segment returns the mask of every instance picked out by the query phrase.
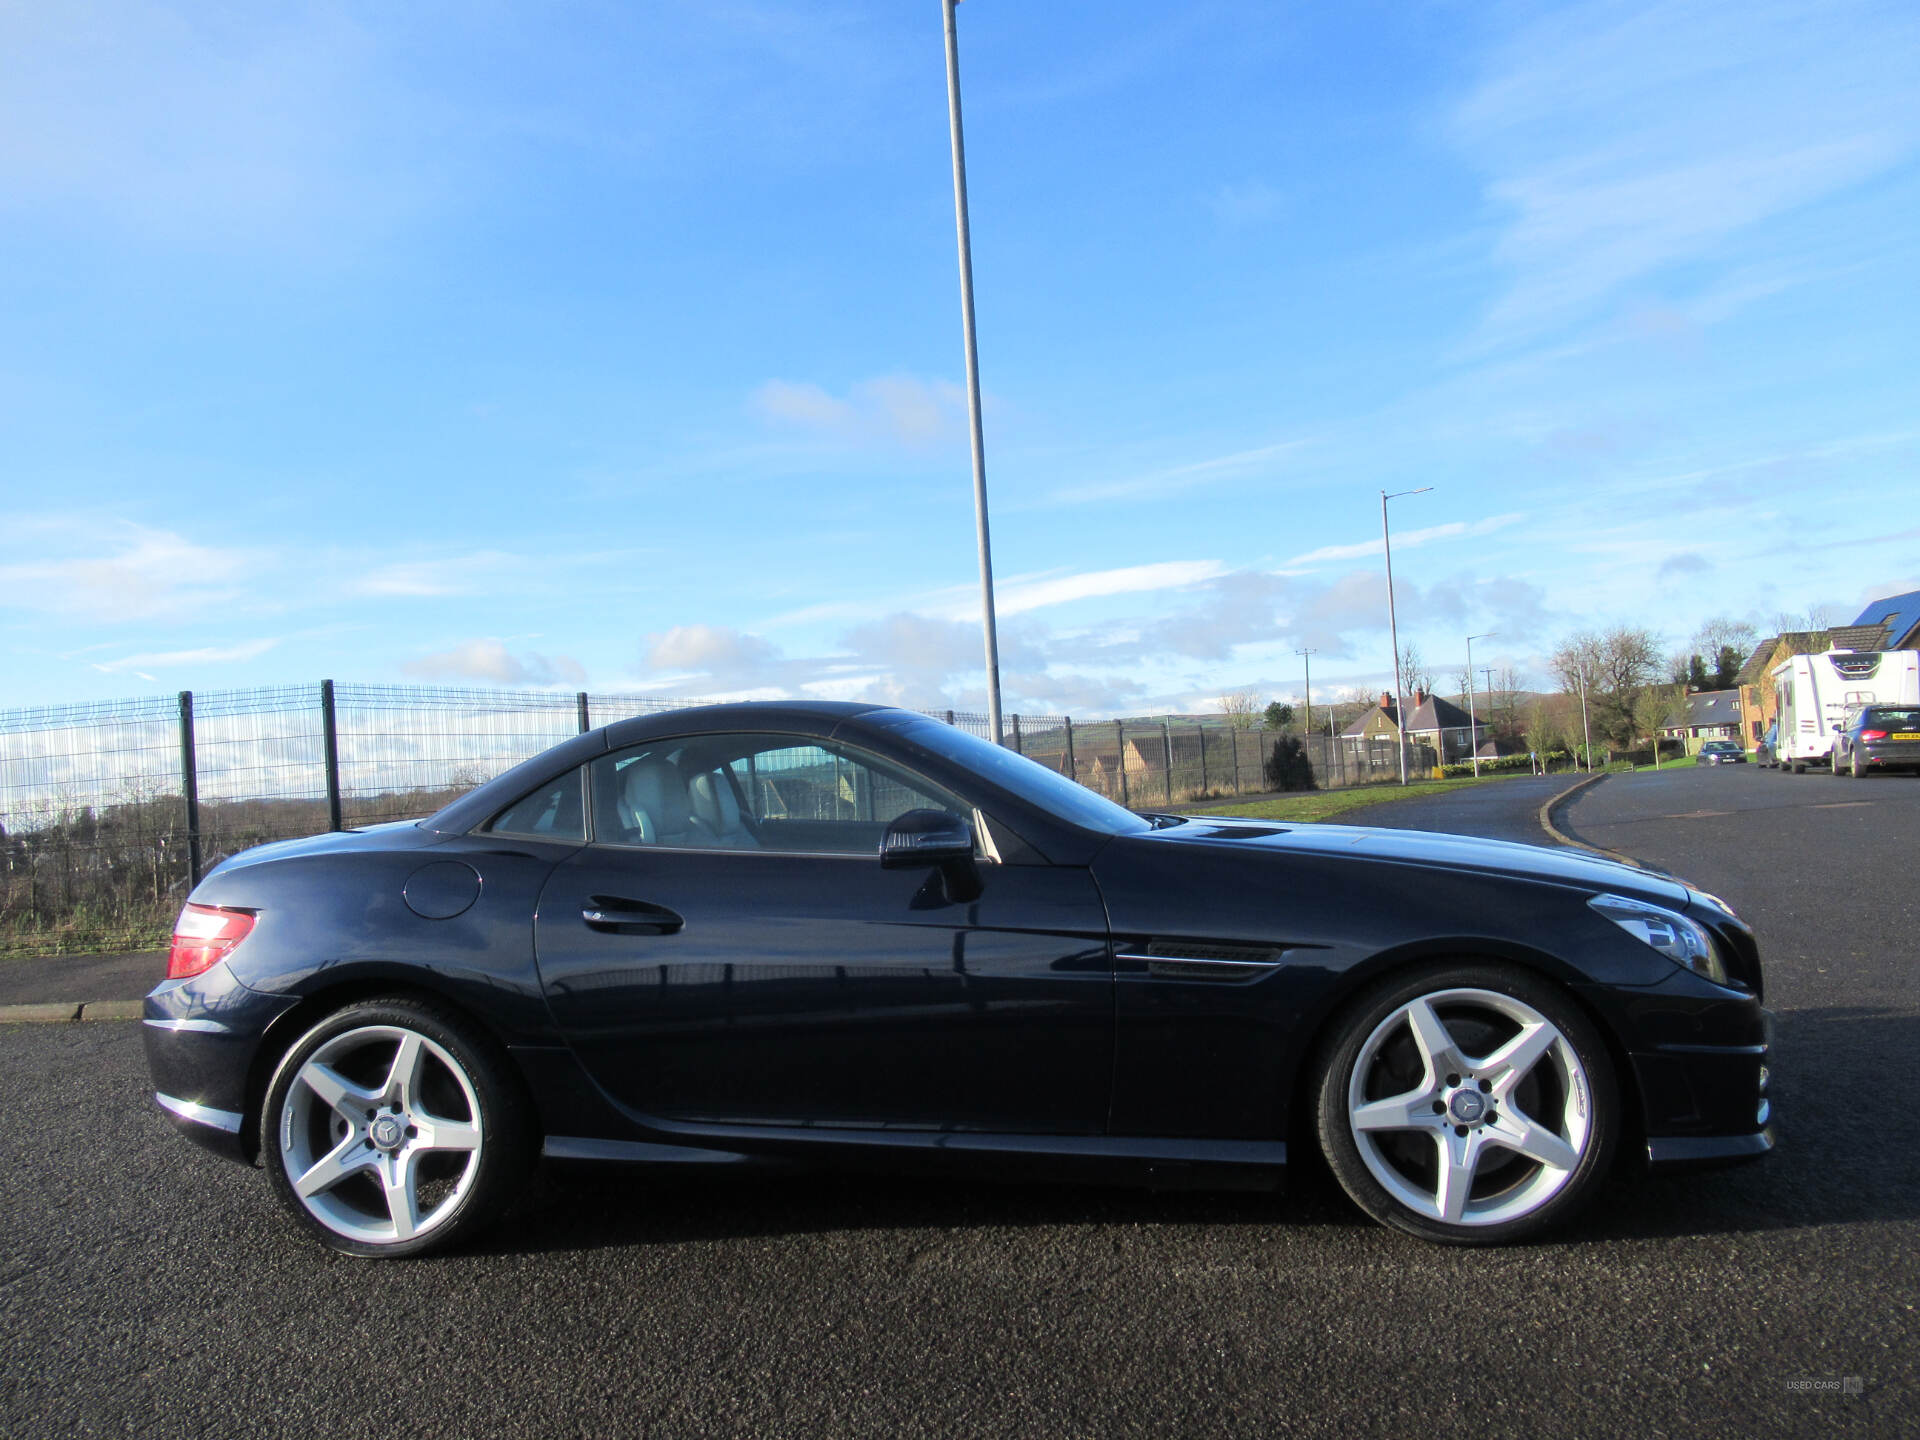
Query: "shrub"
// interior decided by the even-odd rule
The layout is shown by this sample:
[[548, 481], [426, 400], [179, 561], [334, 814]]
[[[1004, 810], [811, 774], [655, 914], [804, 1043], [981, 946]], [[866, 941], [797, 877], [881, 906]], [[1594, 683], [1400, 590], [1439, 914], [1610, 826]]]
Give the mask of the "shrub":
[[1317, 788], [1310, 758], [1303, 740], [1298, 736], [1282, 736], [1274, 741], [1264, 764], [1265, 781], [1270, 789], [1280, 791], [1312, 790]]

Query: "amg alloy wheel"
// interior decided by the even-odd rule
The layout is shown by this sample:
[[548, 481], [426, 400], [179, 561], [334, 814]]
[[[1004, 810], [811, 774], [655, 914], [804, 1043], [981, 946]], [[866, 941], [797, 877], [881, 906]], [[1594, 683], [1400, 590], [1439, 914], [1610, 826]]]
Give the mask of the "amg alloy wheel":
[[524, 1105], [503, 1060], [456, 1017], [409, 999], [354, 1004], [320, 1021], [284, 1057], [267, 1094], [261, 1125], [262, 1154], [277, 1193], [330, 1247], [362, 1256], [419, 1254], [475, 1233], [498, 1214], [525, 1171], [528, 1147]]
[[1330, 1166], [1350, 1196], [1375, 1219], [1426, 1238], [1453, 1243], [1492, 1244], [1527, 1238], [1557, 1223], [1585, 1203], [1606, 1172], [1619, 1123], [1616, 1085], [1607, 1052], [1584, 1014], [1553, 985], [1515, 969], [1474, 965], [1427, 971], [1382, 988], [1350, 1014], [1322, 1065], [1319, 1094], [1319, 1135]]

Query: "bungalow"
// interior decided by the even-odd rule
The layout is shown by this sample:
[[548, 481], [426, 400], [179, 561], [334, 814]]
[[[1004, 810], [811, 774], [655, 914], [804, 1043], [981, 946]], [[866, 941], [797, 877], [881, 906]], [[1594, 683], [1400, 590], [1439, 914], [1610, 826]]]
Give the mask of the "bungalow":
[[1723, 739], [1741, 740], [1741, 691], [1737, 689], [1693, 692], [1686, 697], [1686, 713], [1672, 724], [1662, 726], [1660, 732], [1663, 738], [1701, 741]]

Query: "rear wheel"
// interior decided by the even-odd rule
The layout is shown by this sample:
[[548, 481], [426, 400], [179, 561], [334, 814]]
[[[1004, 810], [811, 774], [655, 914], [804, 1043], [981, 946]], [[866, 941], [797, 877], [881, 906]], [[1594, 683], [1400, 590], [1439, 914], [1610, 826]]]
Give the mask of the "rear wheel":
[[1565, 1220], [1587, 1202], [1605, 1177], [1621, 1122], [1614, 1068], [1593, 1024], [1558, 987], [1526, 972], [1495, 964], [1429, 968], [1380, 986], [1345, 1015], [1323, 1053], [1318, 1079], [1318, 1134], [1330, 1167], [1351, 1198], [1378, 1221], [1427, 1239], [1458, 1244], [1497, 1244], [1530, 1238]]
[[1858, 752], [1854, 751], [1851, 755], [1850, 769], [1852, 778], [1857, 779], [1865, 778], [1867, 772], [1862, 766]]
[[315, 1024], [283, 1058], [267, 1090], [261, 1119], [262, 1155], [273, 1187], [284, 1203], [326, 1246], [358, 1256], [415, 1256], [469, 1239], [492, 1222], [512, 1199], [530, 1164], [532, 1131], [525, 1099], [497, 1046], [461, 1018], [436, 1006], [398, 997], [352, 1003]]

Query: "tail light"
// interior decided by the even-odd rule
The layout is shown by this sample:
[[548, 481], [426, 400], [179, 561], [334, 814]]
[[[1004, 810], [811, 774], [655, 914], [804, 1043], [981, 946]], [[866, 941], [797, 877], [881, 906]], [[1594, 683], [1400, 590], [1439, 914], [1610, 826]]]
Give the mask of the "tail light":
[[1878, 741], [1886, 739], [1889, 731], [1874, 729], [1867, 729], [1860, 732], [1859, 737], [1860, 741]]
[[255, 923], [254, 912], [188, 903], [183, 910], [174, 929], [168, 959], [167, 979], [189, 978], [203, 973], [227, 957], [249, 934]]

